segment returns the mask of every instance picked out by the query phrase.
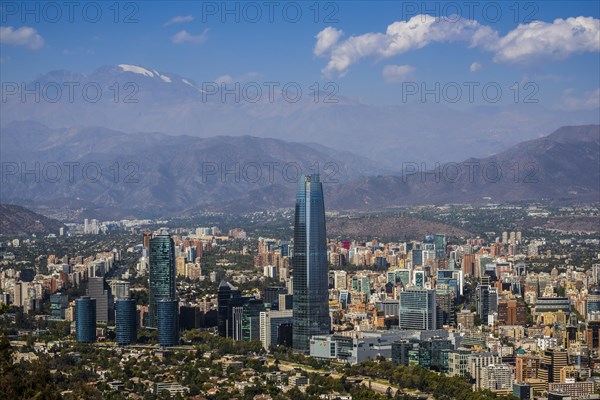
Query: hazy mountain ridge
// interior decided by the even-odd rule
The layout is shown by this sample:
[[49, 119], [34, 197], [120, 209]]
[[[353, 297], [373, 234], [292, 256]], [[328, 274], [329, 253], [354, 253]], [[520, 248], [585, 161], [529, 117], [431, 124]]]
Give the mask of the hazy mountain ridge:
[[[39, 209], [65, 209], [64, 215], [74, 215], [71, 210], [90, 210], [102, 214], [110, 210], [111, 217], [138, 215], [157, 216], [195, 213], [207, 210], [237, 213], [294, 206], [297, 173], [320, 172], [324, 183], [327, 209], [336, 210], [370, 210], [417, 204], [474, 203], [526, 200], [560, 199], [577, 202], [600, 201], [600, 125], [564, 127], [546, 137], [525, 142], [490, 157], [469, 159], [462, 163], [441, 165], [437, 170], [420, 172], [421, 164], [404, 164], [404, 175], [390, 175], [386, 170], [378, 170], [373, 162], [346, 151], [339, 152], [321, 145], [296, 143], [247, 136], [203, 138], [187, 136], [170, 136], [158, 133], [128, 134], [103, 128], [82, 128], [52, 129], [30, 122], [12, 124], [2, 129], [0, 135], [0, 154], [5, 182], [0, 189], [1, 200]], [[62, 171], [61, 178], [53, 182], [53, 169], [57, 164]], [[70, 180], [66, 163], [74, 165], [74, 179]], [[493, 179], [496, 167], [502, 171], [501, 179]], [[478, 166], [470, 178], [467, 165]], [[38, 182], [30, 171], [38, 165]], [[459, 179], [452, 173], [461, 170]], [[77, 211], [75, 215], [85, 215], [85, 211]], [[97, 167], [102, 175], [97, 179]]]
[[[564, 127], [549, 136], [525, 142], [490, 157], [468, 160], [458, 164], [446, 164], [435, 170], [429, 170], [423, 175], [419, 170], [406, 174], [402, 177], [368, 177], [337, 188], [343, 192], [333, 194], [331, 207], [340, 209], [385, 207], [396, 204], [424, 204], [498, 202], [521, 200], [531, 200], [571, 198], [575, 201], [600, 201], [600, 125]], [[463, 172], [459, 179], [458, 171], [458, 167]], [[471, 167], [474, 174], [468, 175]], [[495, 171], [500, 171], [500, 177]]]
[[[62, 87], [62, 96], [54, 103], [51, 98], [34, 101], [31, 95], [24, 100], [19, 93], [6, 95], [7, 99], [0, 111], [0, 124], [3, 128], [13, 121], [34, 120], [53, 128], [76, 126], [100, 126], [124, 132], [161, 132], [174, 135], [185, 134], [198, 137], [251, 135], [320, 144], [333, 148], [340, 148], [378, 160], [382, 167], [394, 169], [403, 162], [445, 162], [489, 155], [524, 140], [536, 138], [565, 124], [575, 125], [600, 122], [598, 110], [576, 111], [548, 110], [538, 104], [513, 104], [506, 106], [491, 105], [462, 109], [443, 102], [403, 102], [396, 105], [371, 105], [343, 96], [343, 83], [338, 84], [339, 91], [331, 98], [335, 103], [325, 102], [325, 94], [303, 87], [302, 97], [295, 103], [286, 100], [279, 93], [271, 100], [265, 87], [259, 100], [255, 102], [243, 97], [235, 101], [231, 95], [223, 99], [220, 84], [207, 77], [201, 82], [146, 67], [107, 65], [87, 75], [66, 71], [55, 71], [39, 76], [27, 83], [28, 87], [55, 85]], [[96, 102], [94, 88], [86, 95], [82, 92], [85, 85], [102, 90]], [[78, 83], [74, 90], [74, 100], [70, 101], [68, 82]], [[131, 72], [131, 67], [140, 68], [142, 73]], [[262, 79], [252, 78], [259, 86]], [[280, 82], [280, 88], [288, 82]], [[241, 87], [248, 82], [239, 82]]]
[[[128, 134], [103, 128], [83, 128], [51, 129], [34, 122], [12, 123], [2, 129], [0, 136], [0, 150], [6, 181], [0, 192], [3, 200], [33, 206], [61, 203], [67, 208], [88, 208], [109, 207], [155, 213], [175, 213], [191, 207], [215, 202], [222, 203], [243, 197], [247, 192], [272, 185], [295, 187], [295, 180], [300, 173], [320, 172], [334, 176], [339, 182], [347, 182], [365, 175], [383, 173], [373, 162], [359, 156], [320, 146], [247, 136], [202, 138], [186, 136], [171, 136], [157, 133], [143, 134]], [[38, 174], [28, 173], [24, 170], [35, 170], [37, 165]]]
[[60, 228], [65, 226], [61, 222], [54, 219], [48, 218], [42, 215], [20, 206], [11, 204], [0, 204], [0, 235], [44, 234], [48, 234], [52, 233], [58, 236]]
[[[404, 166], [405, 174], [401, 176], [366, 176], [351, 182], [335, 185], [325, 185], [326, 205], [328, 209], [343, 210], [374, 210], [405, 205], [461, 203], [481, 203], [526, 200], [543, 200], [560, 199], [567, 202], [600, 202], [600, 125], [588, 125], [561, 128], [549, 136], [524, 142], [490, 157], [468, 159], [461, 163], [444, 164], [435, 169], [421, 170], [421, 164]], [[240, 201], [233, 201], [212, 206], [223, 207], [228, 210], [245, 210], [249, 207], [268, 208], [274, 206], [266, 201], [261, 207], [260, 201], [272, 187], [248, 194]], [[292, 207], [294, 198], [293, 188], [288, 188], [286, 207]], [[493, 171], [501, 171], [501, 175], [495, 175]], [[453, 172], [459, 169], [461, 176]]]

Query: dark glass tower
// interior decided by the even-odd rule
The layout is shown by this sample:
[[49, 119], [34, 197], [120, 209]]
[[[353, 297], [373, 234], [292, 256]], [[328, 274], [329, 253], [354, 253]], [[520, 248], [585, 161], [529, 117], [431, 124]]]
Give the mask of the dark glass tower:
[[126, 345], [136, 342], [137, 336], [136, 302], [132, 299], [118, 299], [115, 303], [115, 313], [116, 335], [116, 340], [118, 345]]
[[93, 299], [88, 296], [83, 296], [76, 300], [76, 338], [77, 342], [85, 342], [90, 343], [96, 341], [96, 299]]
[[148, 327], [157, 328], [157, 302], [161, 299], [176, 299], [176, 293], [175, 257], [174, 242], [169, 235], [157, 235], [149, 241], [149, 249], [150, 253], [149, 262], [149, 304]]
[[99, 323], [105, 323], [112, 319], [113, 303], [112, 293], [110, 287], [106, 282], [104, 277], [90, 277], [88, 280], [87, 295], [96, 300], [96, 318]]
[[251, 299], [243, 306], [242, 321], [242, 340], [247, 341], [256, 340], [260, 340], [260, 313], [266, 310], [265, 309], [263, 301], [259, 299]]
[[68, 306], [68, 295], [65, 293], [55, 293], [50, 296], [50, 306], [51, 314], [50, 319], [55, 320], [65, 320], [65, 311]]
[[229, 319], [230, 309], [230, 304], [233, 300], [241, 297], [241, 292], [235, 287], [228, 282], [223, 280], [220, 284], [218, 290], [218, 331], [220, 336], [224, 337], [228, 337], [232, 336], [232, 332]]
[[309, 353], [310, 336], [330, 333], [331, 326], [328, 303], [328, 273], [326, 235], [324, 202], [322, 185], [318, 174], [301, 177], [296, 198], [294, 232], [294, 251], [292, 260], [293, 270], [293, 347], [296, 352]]
[[175, 299], [161, 299], [156, 303], [157, 307], [158, 341], [160, 346], [172, 346], [177, 344], [179, 340], [178, 313], [178, 301]]

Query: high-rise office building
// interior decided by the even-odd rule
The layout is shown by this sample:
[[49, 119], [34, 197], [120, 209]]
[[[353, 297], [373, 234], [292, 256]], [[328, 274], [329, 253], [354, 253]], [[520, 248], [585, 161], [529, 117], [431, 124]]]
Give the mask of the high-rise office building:
[[600, 321], [596, 320], [592, 321], [588, 321], [585, 333], [586, 342], [589, 349], [596, 351], [600, 350]]
[[552, 349], [546, 349], [543, 354], [543, 358], [537, 376], [545, 382], [552, 383], [556, 383], [560, 382], [560, 370], [568, 365], [568, 355], [566, 350], [557, 348]]
[[414, 338], [400, 340], [392, 343], [391, 347], [392, 361], [394, 365], [419, 365], [427, 369], [433, 369], [438, 371], [447, 370], [447, 356], [450, 351], [454, 350], [454, 346], [450, 340], [437, 337], [433, 337], [425, 340], [421, 340]]
[[293, 295], [291, 294], [281, 294], [280, 293], [278, 302], [279, 300], [278, 308], [280, 311], [287, 310], [292, 310], [293, 308]]
[[592, 280], [596, 285], [600, 285], [600, 263], [598, 263], [592, 265]]
[[280, 294], [287, 294], [287, 289], [284, 287], [271, 286], [264, 289], [263, 290], [261, 294], [262, 299], [265, 303], [273, 305], [273, 304], [278, 303]]
[[440, 259], [445, 258], [446, 256], [446, 252], [447, 240], [446, 236], [441, 234], [438, 234], [434, 236], [435, 255], [435, 258]]
[[158, 342], [160, 346], [171, 346], [175, 345], [179, 342], [178, 309], [178, 300], [174, 299], [161, 298], [156, 302], [157, 316]]
[[104, 277], [90, 277], [88, 280], [87, 295], [96, 300], [96, 317], [98, 322], [105, 323], [112, 319], [113, 305], [111, 290], [106, 282]]
[[479, 284], [477, 288], [477, 294], [476, 292], [477, 302], [477, 312], [483, 324], [488, 324], [490, 316], [494, 313], [498, 312], [498, 293], [496, 288], [491, 286], [488, 284]]
[[335, 289], [344, 290], [348, 289], [347, 288], [347, 272], [342, 270], [338, 270], [340, 271], [334, 271], [334, 285], [333, 285]]
[[[187, 330], [192, 330], [202, 328], [206, 326], [206, 319], [210, 320], [211, 317], [205, 318], [205, 313], [200, 306], [190, 305], [180, 305], [179, 310], [179, 327], [180, 331]], [[212, 314], [216, 316], [216, 312]]]
[[310, 337], [316, 335], [329, 334], [331, 327], [328, 303], [328, 271], [326, 237], [325, 212], [322, 183], [318, 174], [307, 176], [302, 176], [299, 183], [296, 199], [294, 230], [294, 253], [292, 258], [293, 272], [293, 347], [296, 352], [309, 353], [310, 349]]
[[148, 231], [144, 231], [143, 233], [142, 231], [143, 239], [143, 249], [149, 250], [149, 243], [152, 238], [152, 232]]
[[88, 296], [83, 296], [76, 300], [76, 338], [77, 342], [94, 342], [96, 339], [96, 323], [97, 319], [96, 314], [96, 299], [91, 298]]
[[50, 319], [55, 320], [65, 320], [65, 312], [68, 307], [68, 295], [65, 293], [55, 293], [50, 296], [50, 304], [51, 314]]
[[157, 304], [160, 299], [176, 299], [175, 254], [175, 248], [173, 240], [168, 234], [162, 234], [154, 237], [149, 241], [149, 250], [150, 254], [149, 261], [150, 274], [149, 279], [149, 304], [148, 327], [157, 328]]
[[513, 299], [506, 299], [498, 302], [498, 325], [525, 325], [526, 321], [527, 308], [526, 304], [521, 301]]
[[489, 352], [479, 352], [473, 353], [469, 356], [469, 362], [471, 378], [475, 381], [475, 388], [481, 388], [483, 372], [484, 372], [483, 368], [489, 365], [497, 364], [501, 363], [501, 358], [497, 354]]
[[397, 269], [396, 272], [396, 283], [400, 283], [402, 287], [406, 288], [410, 283], [411, 281], [411, 271], [408, 269]]
[[241, 298], [241, 292], [234, 286], [228, 282], [222, 280], [218, 289], [217, 299], [218, 313], [218, 331], [220, 336], [225, 337], [231, 337], [231, 327], [229, 324], [229, 320], [230, 304], [233, 299]]
[[260, 312], [264, 311], [264, 304], [262, 300], [251, 297], [234, 296], [227, 299], [223, 302], [227, 305], [226, 312], [226, 317], [224, 322], [225, 336], [237, 341], [248, 340], [257, 340], [260, 336]]
[[538, 377], [538, 372], [540, 367], [541, 357], [528, 354], [530, 355], [518, 355], [515, 360], [515, 380], [518, 384], [530, 379], [534, 379]]
[[425, 272], [421, 270], [415, 270], [413, 274], [413, 284], [419, 288], [423, 288], [425, 285]]
[[600, 311], [600, 287], [596, 286], [597, 287], [592, 288], [589, 293], [587, 298], [586, 307], [586, 318], [590, 318], [591, 313]]
[[515, 382], [513, 385], [513, 396], [521, 400], [529, 400], [531, 397], [531, 384], [523, 382]]
[[399, 325], [400, 329], [411, 330], [433, 330], [437, 329], [437, 318], [436, 295], [436, 291], [432, 289], [427, 289], [414, 287], [411, 287], [400, 293], [399, 312]]
[[118, 299], [128, 299], [130, 296], [130, 286], [129, 282], [125, 281], [112, 281], [110, 284], [111, 289], [113, 297], [115, 301]]
[[378, 312], [382, 312], [384, 317], [393, 316], [398, 316], [399, 308], [399, 304], [398, 300], [388, 299], [383, 301], [376, 303], [376, 308]]
[[438, 317], [437, 324], [439, 328], [443, 327], [444, 325], [455, 326], [456, 324], [455, 296], [455, 292], [450, 286], [446, 285], [439, 285], [436, 289], [436, 298]]
[[247, 341], [256, 340], [260, 340], [260, 315], [265, 309], [263, 301], [259, 299], [251, 299], [244, 304], [242, 314], [242, 340]]
[[31, 302], [29, 296], [29, 282], [16, 282], [14, 286], [14, 305], [24, 308], [23, 309], [26, 313], [32, 309]]
[[411, 249], [412, 260], [413, 266], [420, 265], [422, 265], [423, 261], [423, 251], [420, 249], [413, 249], [412, 251]]
[[501, 391], [508, 392], [512, 390], [513, 384], [513, 380], [511, 367], [506, 364], [491, 364], [481, 368], [481, 388], [487, 390], [494, 391]]
[[465, 275], [475, 276], [476, 274], [476, 258], [475, 254], [465, 254], [463, 257], [461, 265], [462, 270]]
[[135, 300], [131, 299], [122, 298], [115, 301], [115, 318], [116, 340], [119, 345], [127, 345], [135, 342], [137, 338], [137, 327], [136, 304]]
[[339, 300], [343, 309], [346, 309], [351, 302], [351, 293], [347, 290], [341, 290], [340, 293]]
[[260, 338], [264, 349], [269, 350], [273, 347], [276, 347], [280, 341], [279, 333], [279, 327], [284, 324], [293, 324], [293, 310], [287, 310], [280, 311], [276, 310], [268, 310], [260, 313]]
[[360, 274], [357, 274], [352, 279], [352, 287], [355, 291], [364, 293], [368, 301], [371, 294], [371, 284], [369, 276]]

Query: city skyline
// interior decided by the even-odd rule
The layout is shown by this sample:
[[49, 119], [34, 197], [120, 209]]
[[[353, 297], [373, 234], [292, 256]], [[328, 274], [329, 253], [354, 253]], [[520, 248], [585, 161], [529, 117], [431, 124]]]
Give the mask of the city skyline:
[[0, 395], [3, 399], [219, 400], [600, 400], [600, 1], [215, 1], [1, 1], [0, 6]]
[[[332, 365], [342, 365], [350, 379], [357, 369], [379, 364], [395, 373], [422, 372], [445, 385], [461, 385], [460, 393], [471, 392], [483, 400], [488, 389], [496, 396], [513, 395], [520, 399], [546, 392], [586, 396], [594, 392], [594, 376], [575, 381], [572, 377], [596, 366], [600, 329], [598, 303], [600, 264], [587, 252], [599, 249], [594, 233], [577, 237], [524, 227], [490, 232], [484, 223], [477, 234], [464, 237], [429, 230], [430, 234], [405, 240], [355, 239], [353, 235], [334, 238], [325, 232], [322, 184], [317, 176], [308, 176], [298, 188], [298, 217], [312, 217], [314, 224], [284, 233], [277, 229], [268, 235], [265, 223], [257, 223], [258, 212], [247, 223], [222, 215], [205, 226], [179, 220], [141, 221], [113, 223], [97, 220], [92, 229], [84, 223], [70, 226], [69, 235], [15, 238], [0, 247], [3, 264], [9, 265], [13, 256], [20, 258], [40, 240], [46, 250], [58, 243], [96, 243], [103, 248], [112, 241], [113, 251], [99, 252], [93, 247], [71, 256], [48, 254], [47, 272], [38, 265], [35, 269], [3, 268], [0, 272], [0, 290], [15, 288], [0, 297], [9, 315], [21, 308], [27, 324], [42, 324], [48, 297], [36, 293], [50, 294], [49, 323], [72, 325], [79, 346], [94, 346], [94, 354], [117, 353], [135, 357], [193, 354], [201, 347], [208, 352], [185, 362], [212, 365], [227, 378], [236, 368], [257, 369], [254, 359], [280, 364], [291, 385], [276, 386], [283, 393], [295, 387], [328, 392], [312, 383], [317, 378], [302, 365], [320, 365], [318, 374], [327, 374]], [[307, 232], [324, 239], [322, 247], [314, 245], [312, 268], [322, 266], [325, 299], [319, 303], [332, 318], [321, 332], [309, 332], [309, 349], [294, 349], [307, 358], [290, 356], [299, 322], [293, 309], [297, 299], [304, 300], [294, 285], [298, 260], [293, 260]], [[157, 237], [175, 257], [177, 300], [162, 297], [158, 302], [158, 330], [147, 327], [149, 296], [151, 269], [148, 258]], [[104, 274], [115, 296], [115, 320], [98, 320], [96, 298], [67, 294], [95, 281], [100, 298], [107, 295], [103, 278], [93, 275]], [[150, 385], [177, 393], [213, 393], [211, 386], [197, 386], [193, 379], [165, 383], [157, 374]], [[459, 209], [477, 225], [490, 217], [498, 208], [464, 206]], [[371, 381], [370, 396], [403, 389], [404, 382], [390, 382], [390, 390]], [[296, 212], [282, 211], [268, 215], [296, 225]], [[124, 393], [129, 393], [131, 383], [111, 380], [105, 394], [124, 384]], [[535, 215], [555, 209], [538, 205], [524, 208]], [[155, 369], [177, 371], [177, 366], [158, 360]], [[516, 210], [514, 205], [497, 205], [505, 216]], [[290, 375], [286, 375], [288, 357], [296, 361]], [[577, 210], [578, 219], [594, 208], [588, 206]], [[565, 258], [576, 247], [577, 257]], [[437, 397], [441, 394], [434, 389], [425, 389]], [[52, 330], [55, 338], [69, 338]], [[259, 371], [253, 381], [264, 379]], [[0, 323], [21, 324], [10, 319]], [[439, 215], [448, 209], [437, 207]], [[521, 219], [517, 214], [511, 224]]]

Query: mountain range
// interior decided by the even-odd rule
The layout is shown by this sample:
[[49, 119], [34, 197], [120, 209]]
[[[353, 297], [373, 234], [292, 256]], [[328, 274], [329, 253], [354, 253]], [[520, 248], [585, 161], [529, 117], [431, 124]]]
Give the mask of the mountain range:
[[58, 236], [60, 228], [65, 226], [61, 222], [44, 216], [20, 206], [11, 204], [0, 204], [0, 236], [5, 235], [40, 234], [48, 234], [52, 233]]
[[[342, 149], [376, 160], [379, 166], [394, 170], [400, 162], [426, 162], [430, 164], [462, 160], [472, 157], [485, 157], [525, 140], [538, 138], [564, 125], [599, 124], [600, 120], [598, 109], [576, 111], [546, 108], [540, 104], [519, 102], [506, 105], [492, 104], [464, 107], [444, 102], [403, 99], [401, 85], [398, 85], [398, 104], [376, 105], [343, 95], [343, 81], [310, 83], [294, 82], [274, 82], [278, 86], [272, 92], [259, 77], [247, 77], [239, 82], [227, 82], [205, 76], [201, 83], [174, 73], [158, 71], [150, 67], [120, 64], [103, 66], [88, 74], [69, 71], [53, 71], [39, 76], [27, 82], [3, 82], [0, 127], [6, 127], [13, 122], [31, 120], [55, 129], [77, 126], [99, 126], [112, 130], [127, 132], [160, 132], [171, 135], [183, 135], [206, 138], [218, 136], [253, 136], [263, 138], [275, 138], [290, 142], [320, 143], [331, 148]], [[281, 90], [286, 85], [300, 89], [301, 95], [296, 97], [291, 89], [282, 94]]]
[[595, 125], [563, 127], [548, 136], [524, 142], [491, 156], [482, 158], [471, 158], [459, 163], [447, 163], [431, 169], [419, 169], [412, 165], [406, 166], [403, 176], [385, 176], [365, 177], [346, 185], [333, 188], [331, 207], [343, 209], [379, 208], [405, 204], [433, 204], [458, 203], [502, 202], [524, 200], [558, 200], [578, 202], [600, 202], [600, 125]]
[[600, 201], [600, 125], [592, 125], [563, 127], [548, 136], [523, 142], [489, 157], [469, 158], [459, 163], [424, 164], [412, 162], [389, 168], [351, 152], [336, 150], [320, 144], [294, 142], [250, 136], [222, 136], [203, 138], [185, 135], [173, 136], [160, 133], [128, 133], [97, 127], [49, 128], [36, 121], [7, 123], [0, 131], [0, 154], [2, 169], [1, 202], [24, 205], [50, 215], [57, 210], [84, 210], [77, 216], [110, 217], [189, 215], [204, 211], [243, 212], [293, 206], [297, 178], [300, 173], [320, 172], [324, 183], [327, 208], [333, 210], [372, 210], [414, 204], [478, 203], [526, 200], [556, 199], [573, 202]]
[[78, 127], [53, 130], [36, 122], [15, 122], [2, 129], [0, 136], [3, 184], [0, 190], [1, 201], [37, 207], [94, 209], [98, 207], [137, 211], [146, 215], [162, 215], [176, 212], [198, 205], [239, 199], [252, 190], [276, 185], [293, 186], [301, 173], [321, 172], [332, 181], [348, 182], [361, 176], [390, 172], [365, 158], [319, 145], [287, 142], [277, 139], [258, 138], [249, 136], [200, 138], [188, 136], [173, 136], [157, 133], [129, 134], [104, 128]]

